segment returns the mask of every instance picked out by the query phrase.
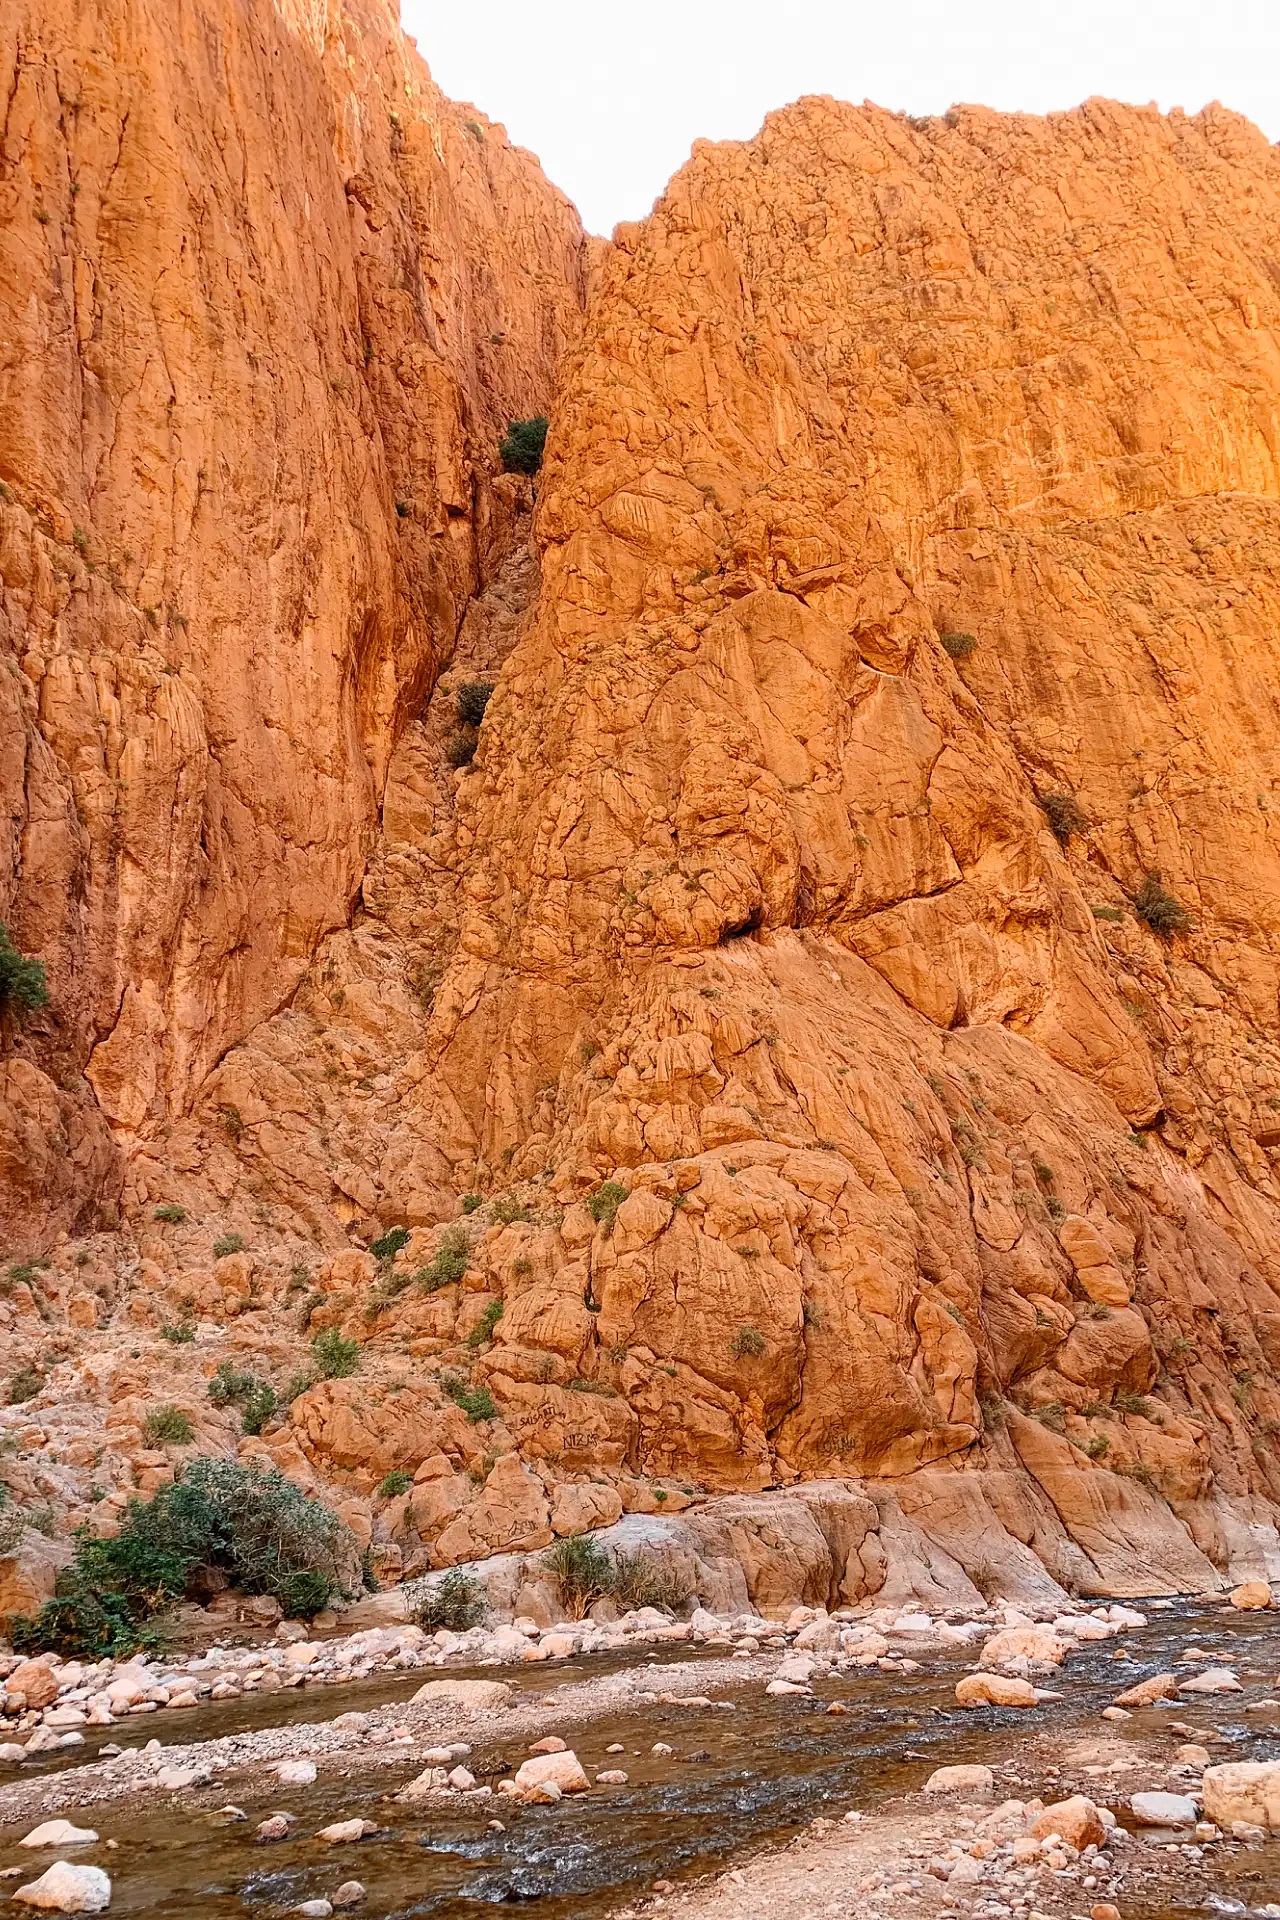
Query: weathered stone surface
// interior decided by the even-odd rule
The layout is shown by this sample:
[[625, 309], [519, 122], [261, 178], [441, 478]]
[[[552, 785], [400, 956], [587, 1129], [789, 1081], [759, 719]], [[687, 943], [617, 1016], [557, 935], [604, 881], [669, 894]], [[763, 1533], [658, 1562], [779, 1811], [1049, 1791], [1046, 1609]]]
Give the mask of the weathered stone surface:
[[1049, 1806], [1033, 1820], [1032, 1831], [1036, 1837], [1043, 1838], [1055, 1833], [1080, 1852], [1088, 1845], [1103, 1846], [1106, 1838], [1106, 1829], [1095, 1803], [1084, 1795], [1075, 1795], [1063, 1801]]
[[[112, 1415], [111, 1483], [152, 1492], [176, 1467], [137, 1445], [155, 1374], [196, 1364], [158, 1329], [189, 1312], [282, 1383], [322, 1328], [359, 1343], [360, 1374], [316, 1384], [256, 1438], [210, 1419], [199, 1440], [329, 1491], [384, 1574], [501, 1556], [724, 1493], [745, 1503], [653, 1541], [715, 1603], [976, 1605], [989, 1594], [1202, 1592], [1280, 1572], [1274, 1481], [1280, 1145], [1280, 841], [1270, 832], [1280, 511], [1265, 414], [1278, 398], [1279, 163], [1262, 137], [1223, 109], [1166, 117], [1099, 101], [1043, 121], [967, 108], [925, 125], [819, 98], [774, 113], [754, 141], [700, 146], [651, 215], [594, 252], [595, 299], [581, 321], [588, 255], [572, 212], [498, 129], [444, 102], [385, 11], [256, 14], [201, 91], [187, 25], [145, 5], [98, 58], [101, 22], [53, 0], [24, 0], [30, 30], [81, 102], [68, 163], [50, 73], [0, 49], [30, 142], [0, 263], [0, 305], [20, 356], [3, 405], [0, 596], [4, 915], [50, 969], [52, 1008], [4, 1036], [0, 1228], [52, 1256], [0, 1302], [16, 1366], [38, 1358], [52, 1317], [90, 1405]], [[552, 433], [535, 489], [494, 469], [505, 420], [549, 407]], [[1162, 930], [1137, 908], [1156, 870], [1188, 914]], [[112, 211], [126, 191], [153, 209], [145, 242]], [[235, 98], [241, 170], [214, 136]], [[89, 1452], [59, 1500], [89, 1508]], [[229, 1223], [253, 1244], [214, 1253]]]
[[1037, 1704], [1035, 1687], [1023, 1679], [996, 1673], [976, 1673], [963, 1676], [956, 1685], [955, 1696], [958, 1704], [966, 1707], [986, 1704], [1015, 1707], [1033, 1707]]
[[1206, 1767], [1202, 1782], [1203, 1808], [1206, 1819], [1229, 1831], [1234, 1822], [1253, 1824], [1272, 1830], [1280, 1830], [1280, 1762], [1239, 1762]]

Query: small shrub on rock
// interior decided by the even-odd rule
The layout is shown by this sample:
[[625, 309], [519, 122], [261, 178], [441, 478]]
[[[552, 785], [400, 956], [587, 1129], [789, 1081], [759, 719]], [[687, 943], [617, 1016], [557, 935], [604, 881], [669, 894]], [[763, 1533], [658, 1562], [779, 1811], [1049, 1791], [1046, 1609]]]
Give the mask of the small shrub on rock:
[[331, 1379], [350, 1377], [358, 1371], [360, 1364], [360, 1349], [357, 1341], [343, 1337], [334, 1327], [322, 1331], [312, 1341], [312, 1352], [321, 1377]]
[[369, 1250], [378, 1262], [390, 1262], [401, 1249], [407, 1244], [410, 1237], [409, 1230], [401, 1225], [393, 1228], [371, 1243]]
[[385, 1475], [379, 1485], [378, 1491], [381, 1496], [387, 1498], [396, 1498], [409, 1491], [413, 1484], [413, 1475], [403, 1469], [393, 1469]]
[[153, 1217], [156, 1221], [168, 1224], [181, 1224], [186, 1218], [185, 1209], [177, 1203], [167, 1202], [159, 1205], [154, 1209]]
[[478, 729], [482, 724], [489, 700], [494, 690], [494, 683], [487, 681], [467, 682], [458, 688], [455, 699], [456, 713], [459, 726]]
[[426, 1587], [414, 1611], [415, 1623], [429, 1633], [442, 1629], [463, 1632], [482, 1623], [489, 1611], [483, 1587], [477, 1578], [461, 1569], [454, 1567]]
[[193, 1344], [197, 1336], [195, 1326], [189, 1319], [178, 1322], [162, 1325], [160, 1329], [161, 1337], [171, 1344]]
[[212, 1250], [215, 1260], [243, 1251], [245, 1247], [244, 1236], [237, 1232], [231, 1232], [221, 1236], [214, 1241]]
[[939, 636], [943, 648], [952, 659], [957, 660], [967, 658], [977, 649], [978, 641], [974, 635], [964, 632], [947, 631]]
[[1088, 824], [1086, 816], [1073, 795], [1056, 791], [1037, 795], [1037, 802], [1054, 836], [1065, 849], [1073, 835], [1084, 832]]
[[498, 1409], [488, 1388], [482, 1385], [474, 1387], [457, 1375], [443, 1375], [440, 1381], [441, 1386], [448, 1395], [467, 1415], [470, 1422], [476, 1423], [497, 1418]]
[[45, 1005], [49, 998], [45, 968], [42, 961], [25, 956], [12, 944], [6, 925], [0, 922], [0, 1013], [13, 1009], [35, 1009]]
[[732, 1344], [732, 1352], [739, 1357], [760, 1357], [765, 1352], [766, 1342], [759, 1330], [751, 1326], [743, 1326], [738, 1332]]
[[491, 1341], [497, 1322], [502, 1318], [503, 1304], [499, 1299], [489, 1303], [467, 1337], [467, 1342], [470, 1347], [477, 1348]]
[[628, 1190], [620, 1182], [609, 1180], [602, 1183], [586, 1197], [585, 1204], [592, 1218], [611, 1231], [620, 1208], [627, 1197]]
[[470, 765], [474, 759], [478, 744], [478, 737], [474, 732], [454, 731], [447, 743], [445, 751], [448, 764], [457, 770]]
[[1135, 912], [1162, 938], [1169, 939], [1190, 929], [1192, 923], [1190, 917], [1175, 896], [1164, 887], [1160, 871], [1154, 870], [1147, 874], [1133, 902]]
[[194, 1437], [194, 1431], [189, 1416], [174, 1404], [164, 1404], [151, 1409], [146, 1415], [143, 1422], [143, 1436], [149, 1445], [190, 1444]]
[[232, 1362], [222, 1362], [207, 1386], [210, 1398], [218, 1406], [236, 1405], [240, 1409], [242, 1429], [246, 1434], [257, 1435], [277, 1409], [279, 1398], [274, 1387], [251, 1371], [237, 1369]]
[[10, 1405], [22, 1404], [36, 1397], [45, 1385], [45, 1378], [35, 1366], [27, 1365], [18, 1370], [10, 1379], [7, 1398]]
[[543, 1565], [556, 1579], [565, 1609], [570, 1619], [582, 1619], [593, 1602], [611, 1593], [616, 1579], [614, 1564], [599, 1543], [587, 1534], [562, 1538], [543, 1555]]
[[535, 475], [541, 468], [549, 422], [545, 416], [535, 416], [528, 419], [510, 421], [507, 433], [499, 443], [499, 453], [506, 471]]

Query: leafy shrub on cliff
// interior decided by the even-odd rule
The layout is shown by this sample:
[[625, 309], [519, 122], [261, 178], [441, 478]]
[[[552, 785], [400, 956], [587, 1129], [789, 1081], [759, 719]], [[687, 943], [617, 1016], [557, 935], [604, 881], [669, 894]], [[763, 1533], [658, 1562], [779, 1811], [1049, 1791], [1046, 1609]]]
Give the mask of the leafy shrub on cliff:
[[1189, 930], [1192, 924], [1190, 917], [1175, 896], [1164, 887], [1160, 871], [1149, 871], [1133, 901], [1135, 912], [1162, 938], [1167, 939]]
[[360, 1367], [360, 1349], [357, 1341], [343, 1337], [335, 1328], [329, 1328], [316, 1335], [312, 1342], [312, 1352], [321, 1376], [328, 1379], [345, 1378], [354, 1374]]
[[472, 1424], [496, 1418], [498, 1410], [489, 1389], [482, 1385], [473, 1387], [458, 1374], [441, 1375], [440, 1386], [467, 1416]]
[[143, 1422], [143, 1436], [149, 1445], [188, 1444], [194, 1439], [194, 1431], [189, 1416], [174, 1404], [163, 1404], [148, 1411]]
[[605, 1226], [607, 1230], [612, 1230], [618, 1211], [627, 1197], [628, 1190], [620, 1182], [609, 1180], [602, 1183], [586, 1197], [585, 1204], [593, 1220]]
[[478, 743], [476, 734], [456, 730], [446, 745], [446, 758], [449, 764], [457, 770], [470, 765], [474, 759]]
[[6, 925], [0, 922], [0, 1013], [12, 1008], [34, 1009], [45, 1005], [49, 998], [45, 969], [42, 961], [25, 956], [12, 944]]
[[1058, 843], [1066, 848], [1073, 834], [1084, 833], [1088, 823], [1086, 816], [1073, 795], [1067, 793], [1054, 791], [1038, 795], [1037, 802]]
[[215, 1259], [219, 1259], [244, 1250], [245, 1246], [244, 1236], [237, 1232], [230, 1232], [218, 1237], [214, 1242], [212, 1250]]
[[976, 637], [967, 632], [949, 632], [940, 633], [940, 641], [947, 654], [954, 660], [967, 658], [976, 650], [978, 643]]
[[251, 1371], [237, 1369], [233, 1362], [222, 1362], [208, 1384], [209, 1397], [218, 1406], [236, 1405], [240, 1410], [242, 1429], [246, 1434], [258, 1435], [267, 1421], [278, 1408], [279, 1398], [274, 1387]]
[[542, 1564], [556, 1579], [567, 1615], [572, 1619], [582, 1619], [593, 1602], [611, 1593], [615, 1576], [613, 1562], [597, 1541], [585, 1534], [561, 1539], [543, 1555]]
[[690, 1584], [675, 1570], [638, 1553], [618, 1555], [614, 1560], [590, 1534], [561, 1539], [543, 1555], [543, 1566], [555, 1576], [568, 1617], [580, 1620], [596, 1600], [609, 1597], [626, 1610], [650, 1606], [673, 1612], [690, 1597]]
[[455, 698], [458, 726], [478, 729], [482, 724], [489, 700], [494, 690], [494, 683], [487, 681], [466, 682], [458, 688]]
[[748, 1325], [740, 1328], [732, 1344], [732, 1352], [739, 1357], [759, 1357], [764, 1353], [766, 1345], [764, 1337], [757, 1328]]
[[539, 471], [543, 458], [549, 421], [543, 415], [527, 419], [510, 421], [507, 433], [499, 443], [499, 453], [506, 471], [534, 475]]
[[401, 1249], [407, 1244], [410, 1237], [409, 1230], [401, 1225], [393, 1228], [371, 1243], [369, 1250], [378, 1262], [390, 1262]]
[[414, 1611], [415, 1623], [429, 1633], [443, 1628], [462, 1633], [482, 1623], [489, 1610], [483, 1588], [476, 1577], [459, 1568], [452, 1568], [426, 1587]]
[[7, 1394], [8, 1404], [13, 1405], [25, 1403], [38, 1395], [45, 1383], [44, 1377], [34, 1366], [28, 1365], [20, 1369], [11, 1378]]
[[131, 1500], [118, 1534], [110, 1540], [79, 1532], [74, 1562], [59, 1578], [57, 1594], [37, 1615], [13, 1621], [12, 1643], [22, 1651], [49, 1650], [75, 1656], [125, 1653], [156, 1641], [148, 1622], [184, 1593], [197, 1567], [218, 1566], [245, 1592], [272, 1594], [289, 1614], [317, 1612], [333, 1595], [350, 1591], [358, 1574], [358, 1551], [349, 1530], [333, 1511], [302, 1492], [275, 1469], [263, 1472], [232, 1462], [200, 1457], [147, 1505]]
[[503, 1303], [498, 1299], [488, 1304], [467, 1337], [467, 1344], [473, 1348], [478, 1348], [491, 1340], [497, 1323], [503, 1312]]

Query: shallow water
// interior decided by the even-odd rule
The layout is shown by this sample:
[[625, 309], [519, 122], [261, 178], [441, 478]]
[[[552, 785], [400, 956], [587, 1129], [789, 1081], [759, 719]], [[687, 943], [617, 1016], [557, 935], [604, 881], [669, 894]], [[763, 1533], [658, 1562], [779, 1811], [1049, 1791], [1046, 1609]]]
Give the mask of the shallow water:
[[[498, 1905], [520, 1903], [543, 1920], [591, 1920], [664, 1878], [677, 1879], [728, 1865], [762, 1843], [784, 1841], [820, 1814], [835, 1815], [917, 1788], [936, 1765], [963, 1760], [1008, 1764], [1026, 1735], [1076, 1728], [1084, 1741], [1098, 1730], [1097, 1711], [1123, 1687], [1163, 1667], [1192, 1640], [1236, 1666], [1254, 1695], [1280, 1661], [1280, 1633], [1273, 1617], [1182, 1607], [1129, 1637], [1072, 1655], [1062, 1683], [1065, 1699], [1038, 1710], [1032, 1727], [1014, 1711], [963, 1712], [954, 1705], [953, 1681], [971, 1662], [962, 1654], [932, 1655], [914, 1676], [869, 1670], [819, 1682], [820, 1698], [767, 1697], [758, 1680], [733, 1695], [736, 1711], [684, 1709], [641, 1700], [567, 1735], [589, 1774], [620, 1766], [631, 1782], [550, 1807], [514, 1807], [504, 1799], [454, 1802], [411, 1811], [385, 1797], [419, 1770], [409, 1763], [297, 1790], [274, 1786], [252, 1796], [227, 1786], [249, 1820], [224, 1827], [210, 1814], [161, 1805], [142, 1814], [122, 1804], [86, 1808], [79, 1820], [120, 1843], [113, 1853], [99, 1846], [75, 1856], [105, 1866], [114, 1878], [114, 1916], [251, 1915], [266, 1920], [357, 1877], [369, 1893], [359, 1912], [376, 1920], [475, 1919]], [[1280, 1898], [1280, 1847], [1238, 1854], [1183, 1903], [1127, 1901], [1125, 1920], [1188, 1920], [1216, 1912], [1249, 1912]], [[235, 1730], [332, 1717], [344, 1710], [407, 1697], [426, 1676], [417, 1671], [339, 1687], [254, 1696], [235, 1703]], [[1105, 1727], [1108, 1746], [1160, 1713], [1227, 1736], [1214, 1759], [1280, 1757], [1280, 1718], [1242, 1714], [1240, 1696], [1215, 1696]], [[612, 1660], [502, 1670], [502, 1676], [540, 1694], [629, 1662]], [[137, 1717], [127, 1735], [160, 1738], [162, 1717], [184, 1741], [233, 1731], [204, 1708], [197, 1713]], [[522, 1739], [490, 1746], [479, 1736], [468, 1764], [483, 1783], [511, 1772], [527, 1750]], [[358, 1815], [379, 1821], [379, 1833], [358, 1844], [328, 1848], [311, 1837], [319, 1826]], [[253, 1839], [257, 1821], [282, 1806], [298, 1815], [297, 1838], [267, 1846]], [[21, 1827], [0, 1842], [4, 1862], [39, 1871], [47, 1859], [13, 1852]], [[1096, 1782], [1099, 1799], [1143, 1783], [1138, 1771]], [[824, 1713], [831, 1699], [849, 1708], [843, 1717]], [[670, 1757], [650, 1753], [658, 1739], [675, 1749]], [[1111, 1658], [1125, 1644], [1133, 1658]], [[619, 1740], [626, 1754], [605, 1754]]]

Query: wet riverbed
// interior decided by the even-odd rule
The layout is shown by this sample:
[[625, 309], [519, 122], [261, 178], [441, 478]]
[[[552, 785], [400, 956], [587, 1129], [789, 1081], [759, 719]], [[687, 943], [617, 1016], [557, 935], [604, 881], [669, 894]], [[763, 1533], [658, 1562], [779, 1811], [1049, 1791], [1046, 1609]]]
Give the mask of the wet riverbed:
[[[1280, 1660], [1280, 1630], [1273, 1617], [1188, 1607], [1153, 1617], [1149, 1628], [1072, 1654], [1059, 1682], [1064, 1697], [1029, 1716], [1010, 1711], [965, 1712], [954, 1705], [953, 1682], [972, 1662], [962, 1653], [927, 1653], [916, 1675], [867, 1670], [819, 1681], [816, 1699], [765, 1696], [759, 1680], [740, 1690], [714, 1689], [734, 1710], [683, 1708], [642, 1700], [571, 1730], [546, 1713], [572, 1743], [589, 1775], [614, 1767], [627, 1771], [630, 1783], [543, 1808], [461, 1798], [410, 1811], [386, 1797], [419, 1770], [417, 1763], [321, 1779], [307, 1790], [271, 1787], [250, 1795], [235, 1781], [198, 1813], [164, 1801], [141, 1811], [126, 1801], [76, 1810], [73, 1772], [60, 1811], [119, 1843], [75, 1855], [106, 1867], [113, 1877], [112, 1915], [273, 1917], [356, 1876], [369, 1893], [359, 1911], [378, 1920], [467, 1920], [516, 1902], [540, 1920], [593, 1920], [662, 1878], [677, 1880], [729, 1864], [763, 1843], [784, 1841], [819, 1815], [836, 1816], [918, 1788], [935, 1766], [964, 1760], [1000, 1765], [1008, 1792], [1051, 1790], [1053, 1781], [1015, 1771], [1029, 1741], [1055, 1731], [1106, 1742], [1107, 1753], [1172, 1719], [1214, 1735], [1213, 1759], [1280, 1758], [1280, 1712], [1244, 1713], [1245, 1701], [1271, 1692]], [[218, 1721], [219, 1708], [126, 1720], [115, 1738], [207, 1739], [233, 1730], [327, 1719], [348, 1709], [407, 1698], [427, 1675], [417, 1671], [303, 1693], [267, 1694], [225, 1704], [235, 1720]], [[1257, 1910], [1280, 1899], [1280, 1848], [1239, 1853], [1174, 1902], [1126, 1904], [1126, 1920], [1168, 1920]], [[1112, 1725], [1098, 1721], [1099, 1709], [1141, 1676], [1167, 1667], [1192, 1642], [1239, 1671], [1247, 1693], [1184, 1700]], [[616, 1659], [501, 1671], [536, 1697], [619, 1666]], [[496, 1783], [526, 1756], [527, 1738], [489, 1743], [467, 1723], [474, 1750], [467, 1764], [482, 1782]], [[329, 1848], [312, 1838], [318, 1827], [357, 1815], [379, 1822], [377, 1834], [359, 1843]], [[267, 1846], [254, 1840], [256, 1822], [279, 1808], [297, 1814], [296, 1838]], [[1143, 1768], [1098, 1780], [1093, 1790], [1102, 1801], [1146, 1784]], [[48, 1857], [17, 1854], [12, 1844], [29, 1823], [4, 1831], [0, 1857], [37, 1873]], [[225, 1825], [211, 1809], [219, 1797], [236, 1801], [248, 1820]], [[655, 1741], [671, 1746], [670, 1756], [652, 1754]]]

